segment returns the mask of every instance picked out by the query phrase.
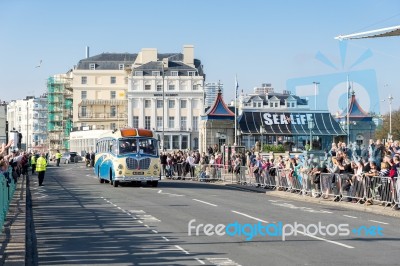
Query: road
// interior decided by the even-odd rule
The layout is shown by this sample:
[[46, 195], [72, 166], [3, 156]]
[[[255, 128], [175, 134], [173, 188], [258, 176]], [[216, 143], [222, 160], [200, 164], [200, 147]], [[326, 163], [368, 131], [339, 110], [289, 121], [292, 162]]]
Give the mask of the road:
[[[38, 187], [36, 175], [31, 180], [34, 222], [39, 265], [231, 265], [399, 265], [400, 257], [399, 248], [400, 230], [398, 218], [348, 210], [337, 207], [330, 207], [298, 201], [283, 200], [266, 194], [238, 190], [226, 186], [189, 181], [160, 181], [158, 188], [146, 187], [121, 186], [116, 189], [108, 184], [100, 184], [90, 169], [81, 164], [72, 164], [59, 167], [50, 167], [47, 171], [43, 187]], [[226, 225], [237, 222], [239, 224], [257, 224], [264, 225], [281, 222], [287, 224], [301, 223], [307, 226], [311, 224], [334, 225], [347, 224], [350, 230], [364, 226], [369, 229], [369, 236], [362, 229], [359, 236], [354, 232], [344, 236], [327, 236], [307, 234], [301, 227], [296, 230], [297, 236], [288, 236], [284, 242], [281, 237], [265, 236], [256, 236], [250, 240], [246, 240], [247, 236], [205, 235], [203, 226], [196, 237], [196, 228], [199, 224]], [[189, 222], [193, 226], [189, 236]], [[331, 225], [330, 230], [333, 235], [335, 228]]]

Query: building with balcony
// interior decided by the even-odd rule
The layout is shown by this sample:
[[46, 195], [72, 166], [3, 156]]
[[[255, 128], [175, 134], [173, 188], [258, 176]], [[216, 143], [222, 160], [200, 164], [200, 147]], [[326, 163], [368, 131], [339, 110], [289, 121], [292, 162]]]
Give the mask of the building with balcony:
[[128, 73], [138, 54], [118, 53], [103, 53], [91, 57], [87, 54], [86, 58], [79, 61], [78, 65], [72, 70], [73, 104], [73, 119], [74, 129], [80, 130], [88, 128], [93, 129], [102, 129], [104, 130], [124, 127], [128, 125], [127, 105]]
[[138, 53], [137, 57], [132, 66], [131, 73], [128, 80], [128, 126], [145, 128], [155, 130], [162, 141], [162, 147], [167, 150], [180, 149], [199, 149], [199, 119], [200, 115], [204, 114], [204, 90], [203, 90], [205, 75], [200, 60], [194, 58], [194, 47], [191, 45], [184, 45], [182, 53], [169, 53], [161, 54], [154, 48], [144, 48]]
[[71, 72], [64, 74], [54, 75], [53, 77], [49, 77], [47, 81], [48, 105], [48, 122], [47, 126], [48, 132], [48, 145], [51, 153], [55, 155], [56, 149], [64, 152], [69, 150], [69, 136], [72, 126], [72, 89], [71, 84], [72, 80], [71, 76]]
[[9, 126], [9, 131], [15, 130], [22, 134], [21, 145], [21, 149], [26, 150], [34, 150], [46, 152], [48, 150], [47, 141], [48, 136], [47, 129], [47, 94], [39, 97], [29, 96], [22, 100], [11, 101], [7, 106], [7, 118]]

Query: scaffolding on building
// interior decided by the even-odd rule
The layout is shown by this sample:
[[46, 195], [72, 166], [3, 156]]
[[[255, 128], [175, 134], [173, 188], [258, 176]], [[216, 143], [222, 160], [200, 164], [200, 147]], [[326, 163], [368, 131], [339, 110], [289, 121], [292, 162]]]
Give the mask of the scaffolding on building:
[[48, 98], [48, 127], [49, 138], [48, 136], [50, 153], [55, 154], [57, 149], [61, 152], [69, 151], [69, 138], [72, 127], [72, 101], [73, 103], [72, 93], [71, 78], [64, 74], [65, 75], [57, 75], [53, 77], [49, 77], [47, 82]]

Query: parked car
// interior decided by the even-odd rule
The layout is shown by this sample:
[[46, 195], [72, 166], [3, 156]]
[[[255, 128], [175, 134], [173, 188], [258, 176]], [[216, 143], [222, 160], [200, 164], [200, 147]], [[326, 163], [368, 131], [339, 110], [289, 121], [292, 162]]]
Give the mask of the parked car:
[[76, 152], [67, 152], [62, 155], [60, 162], [66, 164], [72, 163], [76, 163], [80, 161], [82, 161], [82, 157]]

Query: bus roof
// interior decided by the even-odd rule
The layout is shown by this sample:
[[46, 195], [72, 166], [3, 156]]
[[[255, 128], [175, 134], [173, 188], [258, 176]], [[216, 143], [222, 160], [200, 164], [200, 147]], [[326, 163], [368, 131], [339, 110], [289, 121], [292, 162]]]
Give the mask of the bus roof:
[[139, 128], [124, 128], [120, 129], [116, 129], [107, 133], [102, 135], [101, 137], [113, 137], [117, 138], [124, 137], [147, 137], [154, 138], [155, 135], [152, 130], [145, 129]]

